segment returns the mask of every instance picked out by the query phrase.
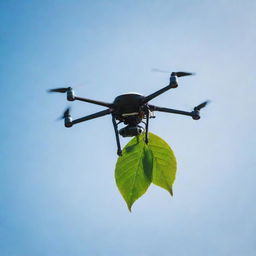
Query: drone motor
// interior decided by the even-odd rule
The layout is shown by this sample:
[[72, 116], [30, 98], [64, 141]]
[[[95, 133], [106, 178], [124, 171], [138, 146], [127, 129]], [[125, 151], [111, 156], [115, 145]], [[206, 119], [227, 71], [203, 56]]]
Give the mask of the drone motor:
[[67, 91], [67, 100], [70, 101], [74, 101], [75, 100], [75, 96], [74, 91], [70, 86]]

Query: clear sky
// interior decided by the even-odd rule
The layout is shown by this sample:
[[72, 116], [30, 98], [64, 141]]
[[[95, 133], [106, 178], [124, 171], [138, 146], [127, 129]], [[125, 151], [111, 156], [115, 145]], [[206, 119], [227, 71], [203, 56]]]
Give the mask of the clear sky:
[[[66, 1], [62, 0], [30, 1], [13, 1], [1, 0], [0, 5], [0, 72], [1, 99], [0, 188], [0, 256], [80, 256], [84, 255], [107, 256], [159, 256], [213, 255], [251, 256], [256, 254], [256, 206], [255, 202], [256, 158], [255, 114], [256, 20], [256, 0], [233, 0], [125, 1]], [[48, 95], [45, 89], [70, 85], [77, 86], [76, 93], [81, 96], [112, 102], [117, 95], [131, 91], [139, 92], [146, 95], [168, 84], [168, 74], [150, 72], [153, 67], [173, 71], [195, 71], [197, 76], [181, 78], [179, 88], [168, 92], [151, 102], [157, 105], [187, 110], [209, 98], [212, 102], [202, 113], [202, 119], [196, 122], [187, 117], [161, 113], [150, 124], [150, 130], [168, 142], [176, 154], [178, 165], [173, 198], [165, 191], [152, 184], [147, 193], [134, 204], [132, 214], [128, 210], [115, 184], [114, 175], [115, 164], [117, 160], [115, 138], [110, 116], [84, 123], [69, 129], [64, 128], [63, 123], [54, 121], [68, 105], [64, 95]], [[73, 117], [79, 117], [105, 109], [98, 106], [74, 101], [72, 111]], [[122, 139], [122, 146], [127, 143], [128, 139]]]

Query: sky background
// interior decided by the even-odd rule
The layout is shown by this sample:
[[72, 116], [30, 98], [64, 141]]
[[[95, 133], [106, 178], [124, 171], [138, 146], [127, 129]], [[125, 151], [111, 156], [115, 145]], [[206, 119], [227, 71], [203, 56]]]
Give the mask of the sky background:
[[[127, 1], [59, 1], [13, 1], [1, 0], [0, 5], [0, 78], [1, 99], [0, 114], [1, 119], [0, 136], [0, 256], [80, 256], [84, 255], [107, 256], [159, 256], [214, 255], [251, 256], [256, 254], [256, 206], [255, 202], [256, 158], [255, 114], [256, 20], [256, 0], [232, 0]], [[115, 164], [117, 160], [115, 138], [110, 116], [86, 122], [69, 129], [64, 128], [63, 122], [54, 122], [68, 105], [72, 105], [72, 114], [75, 118], [102, 110], [100, 106], [79, 102], [67, 103], [63, 94], [50, 95], [46, 93], [47, 88], [74, 86], [78, 95], [94, 99], [112, 102], [115, 96], [133, 91], [147, 95], [168, 84], [169, 75], [151, 72], [152, 67], [173, 71], [195, 71], [197, 76], [181, 78], [179, 87], [164, 94], [151, 102], [157, 105], [189, 111], [196, 105], [207, 99], [212, 101], [202, 112], [202, 118], [197, 122], [188, 117], [157, 113], [157, 118], [151, 120], [150, 131], [163, 138], [173, 149], [177, 159], [178, 165], [173, 198], [164, 190], [152, 185], [144, 196], [134, 203], [132, 214], [128, 210], [115, 184], [114, 175]], [[122, 139], [123, 146], [130, 140]]]

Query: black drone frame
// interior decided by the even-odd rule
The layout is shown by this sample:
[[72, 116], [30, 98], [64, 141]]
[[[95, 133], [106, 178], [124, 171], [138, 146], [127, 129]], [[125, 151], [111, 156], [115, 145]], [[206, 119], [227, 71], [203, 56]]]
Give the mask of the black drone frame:
[[[204, 108], [208, 102], [207, 100], [195, 107], [191, 112], [155, 106], [147, 103], [168, 90], [178, 87], [178, 77], [192, 75], [192, 73], [182, 72], [172, 72], [170, 78], [170, 83], [165, 87], [147, 96], [145, 96], [135, 93], [124, 94], [116, 97], [113, 103], [109, 103], [90, 99], [76, 96], [72, 88], [72, 87], [52, 89], [48, 92], [54, 92], [67, 93], [67, 101], [73, 101], [77, 100], [107, 107], [107, 109], [84, 117], [73, 120], [70, 113], [70, 107], [65, 111], [62, 117], [64, 120], [65, 127], [71, 127], [76, 124], [110, 114], [112, 115], [112, 121], [114, 128], [117, 146], [117, 153], [120, 157], [122, 153], [120, 142], [119, 134], [124, 137], [130, 137], [138, 135], [144, 131], [143, 127], [138, 124], [144, 123], [145, 127], [145, 142], [148, 143], [148, 135], [149, 119], [155, 117], [153, 112], [156, 111], [189, 116], [196, 120], [200, 120], [200, 109]], [[121, 123], [128, 125], [118, 131], [118, 126]], [[142, 121], [146, 118], [146, 122]]]

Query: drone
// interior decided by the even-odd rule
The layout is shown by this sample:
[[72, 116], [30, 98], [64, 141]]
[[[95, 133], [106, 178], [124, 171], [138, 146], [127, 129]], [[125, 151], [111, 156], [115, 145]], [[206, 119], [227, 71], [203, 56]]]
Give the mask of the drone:
[[[107, 108], [105, 110], [73, 120], [70, 113], [70, 108], [67, 108], [62, 117], [65, 127], [69, 128], [79, 123], [111, 114], [112, 116], [112, 121], [115, 133], [117, 148], [117, 152], [118, 156], [122, 156], [122, 152], [119, 135], [123, 137], [131, 137], [139, 135], [145, 131], [145, 143], [148, 144], [149, 118], [155, 118], [154, 112], [156, 111], [189, 116], [196, 120], [200, 120], [200, 110], [206, 106], [209, 101], [204, 102], [195, 107], [191, 112], [161, 107], [149, 104], [150, 101], [160, 95], [167, 91], [178, 87], [178, 77], [189, 76], [195, 73], [183, 72], [172, 72], [170, 76], [169, 84], [163, 88], [147, 96], [136, 93], [128, 93], [117, 96], [112, 103], [104, 102], [76, 96], [73, 89], [71, 87], [50, 89], [48, 92], [66, 93], [67, 99], [69, 101], [73, 101], [77, 100], [102, 106]], [[126, 126], [118, 130], [118, 124], [124, 123]]]

